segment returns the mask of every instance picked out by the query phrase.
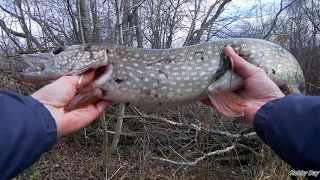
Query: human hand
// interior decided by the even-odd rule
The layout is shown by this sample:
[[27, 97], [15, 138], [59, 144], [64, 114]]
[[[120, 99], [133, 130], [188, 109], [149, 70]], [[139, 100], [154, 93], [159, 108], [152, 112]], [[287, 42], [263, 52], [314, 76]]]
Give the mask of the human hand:
[[[284, 97], [284, 95], [277, 85], [268, 77], [264, 70], [251, 64], [245, 60], [237, 54], [235, 52], [230, 46], [224, 48], [225, 53], [234, 61], [234, 70], [238, 72], [240, 76], [244, 79], [243, 84], [244, 88], [234, 93], [239, 95], [242, 99], [246, 101], [247, 105], [244, 111], [244, 117], [238, 118], [243, 122], [253, 127], [253, 120], [256, 113], [262, 106], [270, 101]], [[201, 101], [206, 105], [208, 105], [214, 108], [214, 107], [210, 100], [206, 99], [207, 100]]]
[[44, 106], [48, 109], [55, 120], [57, 125], [58, 136], [62, 136], [75, 131], [89, 124], [95, 120], [103, 110], [110, 106], [112, 102], [102, 100], [94, 105], [92, 104], [86, 106], [69, 112], [65, 112], [64, 108], [75, 96], [78, 88], [88, 85], [94, 79], [95, 73], [94, 71], [90, 71], [84, 74], [80, 86], [78, 83], [80, 76], [66, 76], [62, 77], [50, 84], [42, 88], [31, 95], [35, 99], [44, 104]]

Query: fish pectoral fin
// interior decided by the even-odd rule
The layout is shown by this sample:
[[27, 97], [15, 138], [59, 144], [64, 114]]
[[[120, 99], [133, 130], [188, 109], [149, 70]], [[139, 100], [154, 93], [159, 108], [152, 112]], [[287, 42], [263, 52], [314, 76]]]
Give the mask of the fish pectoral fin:
[[229, 117], [235, 118], [233, 117], [239, 117], [244, 116], [244, 110], [246, 106], [247, 108], [246, 102], [240, 98], [237, 94], [236, 94], [232, 92], [223, 91], [219, 92], [212, 92], [208, 93], [208, 95], [212, 103], [219, 112]]
[[86, 92], [82, 92], [74, 97], [64, 108], [65, 111], [68, 112], [78, 108], [81, 107], [98, 102], [101, 98], [102, 100], [103, 92], [100, 88], [95, 88], [91, 90]]

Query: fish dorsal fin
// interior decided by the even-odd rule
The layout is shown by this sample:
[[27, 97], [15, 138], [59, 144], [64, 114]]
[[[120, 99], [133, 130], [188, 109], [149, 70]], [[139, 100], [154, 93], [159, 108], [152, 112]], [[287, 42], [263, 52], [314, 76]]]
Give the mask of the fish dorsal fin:
[[272, 38], [274, 42], [280, 43], [281, 44], [286, 42], [289, 38], [289, 36], [285, 34], [281, 34], [277, 35]]

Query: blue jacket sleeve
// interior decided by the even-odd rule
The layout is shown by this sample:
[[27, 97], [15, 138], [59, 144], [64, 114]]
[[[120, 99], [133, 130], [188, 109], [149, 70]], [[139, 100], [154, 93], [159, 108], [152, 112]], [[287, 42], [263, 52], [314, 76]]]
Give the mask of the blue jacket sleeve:
[[18, 93], [7, 91], [0, 91], [0, 179], [11, 179], [33, 164], [34, 162], [38, 160], [43, 153], [51, 149], [57, 138], [57, 130], [55, 121], [45, 106], [36, 100], [29, 96], [22, 96]]
[[271, 147], [275, 153], [295, 170], [303, 170], [307, 171], [312, 170], [316, 171], [320, 170], [320, 146], [319, 142], [320, 138], [320, 96], [307, 96], [300, 94], [292, 94], [283, 98], [269, 102], [260, 108], [260, 110], [256, 113], [253, 124], [255, 130], [258, 136], [267, 144]]

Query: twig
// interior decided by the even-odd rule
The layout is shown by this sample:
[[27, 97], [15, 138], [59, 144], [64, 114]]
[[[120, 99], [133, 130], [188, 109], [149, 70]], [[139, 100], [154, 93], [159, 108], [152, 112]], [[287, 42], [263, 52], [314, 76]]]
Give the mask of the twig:
[[123, 116], [123, 119], [138, 118], [144, 118], [151, 119], [160, 120], [173, 125], [182, 126], [187, 126], [187, 124], [180, 123], [169, 120], [165, 118], [162, 118], [157, 116], [147, 115], [141, 114], [141, 116], [139, 115], [127, 115]]
[[103, 131], [103, 150], [102, 148], [103, 156], [103, 163], [105, 178], [103, 179], [107, 179], [108, 175], [107, 162], [107, 154], [108, 156], [107, 151], [108, 147], [107, 146], [108, 139], [106, 138], [108, 138], [106, 123], [105, 112], [103, 112], [101, 118], [100, 117], [101, 123], [101, 124]]
[[[138, 135], [127, 133], [125, 133], [121, 132], [120, 135], [131, 137], [135, 137]], [[114, 134], [112, 135], [116, 134], [116, 132], [107, 130], [106, 132], [110, 134]]]
[[115, 130], [115, 134], [113, 138], [113, 140], [111, 146], [111, 151], [115, 150], [118, 144], [118, 140], [119, 142], [122, 127], [123, 119], [125, 108], [125, 104], [120, 104], [119, 111], [120, 109], [119, 113], [116, 126]]
[[170, 150], [171, 150], [177, 155], [184, 160], [187, 161], [187, 159], [186, 159], [180, 154], [176, 151], [170, 146], [169, 145]]
[[121, 169], [125, 166], [122, 166], [120, 167], [114, 172], [110, 178], [108, 178], [108, 180], [112, 179], [120, 170]]
[[235, 145], [245, 148], [246, 149], [247, 149], [257, 156], [262, 156], [254, 150], [254, 149], [243, 144], [238, 143], [238, 144]]
[[[159, 120], [167, 123], [172, 125], [186, 127], [190, 127], [198, 131], [202, 131], [204, 129], [192, 123], [191, 124], [181, 123], [169, 120], [166, 118], [164, 118], [156, 116], [142, 114], [141, 116], [139, 115], [129, 115], [123, 116], [123, 119], [139, 118], [143, 118], [150, 119]], [[233, 138], [243, 138], [241, 137], [248, 138], [257, 138], [257, 134], [254, 132], [242, 135], [243, 134], [230, 134], [232, 133], [222, 131], [209, 129], [208, 131], [213, 134], [217, 135], [226, 136]], [[109, 116], [111, 115], [106, 115]]]
[[320, 89], [320, 87], [314, 85], [310, 83], [305, 83], [317, 89]]
[[241, 155], [239, 156], [224, 157], [221, 157], [217, 158], [213, 161], [235, 161], [244, 160], [248, 160], [252, 158], [248, 155]]
[[142, 117], [143, 115], [136, 107], [132, 106], [130, 106], [138, 115]]
[[252, 132], [244, 135], [243, 136], [247, 138], [252, 137], [257, 137], [257, 136], [256, 132]]
[[214, 155], [228, 152], [236, 148], [235, 147], [234, 145], [232, 146], [230, 146], [222, 150], [217, 150], [213, 152], [211, 152], [207, 154], [196, 159], [195, 161], [191, 162], [180, 162], [174, 161], [167, 159], [156, 157], [151, 157], [150, 159], [162, 161], [177, 165], [188, 166], [193, 166], [197, 165], [198, 162], [205, 159], [206, 158], [210, 156], [213, 156]]
[[89, 142], [87, 142], [89, 137], [87, 135], [86, 127], [83, 127], [85, 140], [86, 144], [87, 147], [87, 143]]
[[312, 70], [313, 73], [316, 78], [320, 81], [320, 77], [313, 71], [315, 70]]

